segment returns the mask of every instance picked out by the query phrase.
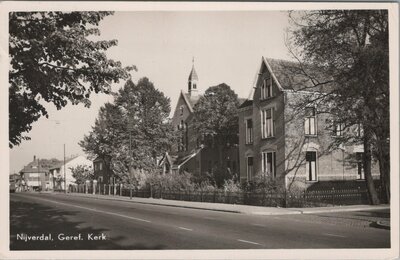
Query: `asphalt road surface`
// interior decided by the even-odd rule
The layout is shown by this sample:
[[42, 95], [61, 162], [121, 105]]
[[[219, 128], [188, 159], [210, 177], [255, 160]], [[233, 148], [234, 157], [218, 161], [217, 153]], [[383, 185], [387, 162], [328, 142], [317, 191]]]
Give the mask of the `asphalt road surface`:
[[327, 224], [322, 221], [313, 221], [317, 216], [305, 215], [270, 216], [262, 216], [153, 205], [130, 202], [105, 200], [58, 194], [18, 193], [10, 195], [10, 250], [41, 250], [98, 249], [102, 250], [121, 249], [133, 250], [138, 249], [287, 249], [314, 248], [390, 248], [390, 230], [366, 227], [362, 228], [339, 224]]

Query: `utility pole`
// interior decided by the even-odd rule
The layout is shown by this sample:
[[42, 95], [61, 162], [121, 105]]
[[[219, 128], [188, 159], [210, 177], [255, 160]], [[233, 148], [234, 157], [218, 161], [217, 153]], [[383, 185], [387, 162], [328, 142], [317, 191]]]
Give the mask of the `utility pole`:
[[65, 149], [65, 143], [64, 146], [64, 192], [67, 193], [66, 186], [66, 164]]

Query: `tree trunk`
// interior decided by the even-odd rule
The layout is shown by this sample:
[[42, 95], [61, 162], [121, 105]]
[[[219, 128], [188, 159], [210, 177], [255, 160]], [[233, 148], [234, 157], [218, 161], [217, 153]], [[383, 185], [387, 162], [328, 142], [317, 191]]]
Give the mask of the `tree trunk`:
[[385, 194], [387, 204], [388, 203], [390, 202], [390, 156], [389, 154], [382, 145], [380, 145], [378, 151], [379, 164], [381, 183], [381, 187], [383, 190], [383, 194]]
[[379, 204], [380, 203], [379, 199], [373, 180], [371, 170], [371, 161], [372, 157], [371, 152], [370, 135], [367, 130], [365, 132], [363, 140], [364, 152], [363, 162], [364, 166], [364, 172], [369, 196], [370, 204], [375, 205]]

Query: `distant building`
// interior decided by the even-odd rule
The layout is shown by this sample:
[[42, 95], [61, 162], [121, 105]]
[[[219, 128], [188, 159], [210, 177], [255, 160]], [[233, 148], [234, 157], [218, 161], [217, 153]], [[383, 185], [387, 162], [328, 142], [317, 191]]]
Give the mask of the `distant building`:
[[51, 189], [51, 183], [49, 173], [51, 167], [60, 162], [56, 159], [49, 160], [45, 159], [37, 159], [35, 155], [32, 162], [27, 165], [19, 172], [21, 177], [21, 189], [26, 190], [47, 190]]
[[98, 185], [105, 184], [110, 184], [115, 182], [114, 177], [115, 177], [112, 170], [110, 168], [111, 158], [107, 156], [103, 157], [98, 156], [93, 162], [94, 175], [94, 179], [97, 180]]
[[[319, 182], [338, 181], [363, 181], [365, 177], [362, 162], [363, 146], [359, 145], [343, 145], [338, 149], [331, 151], [326, 148], [337, 138], [344, 134], [357, 136], [362, 135], [362, 127], [344, 132], [341, 125], [337, 124], [331, 129], [327, 129], [327, 120], [335, 120], [318, 111], [323, 111], [327, 104], [309, 105], [303, 109], [296, 109], [305, 96], [316, 95], [316, 90], [310, 87], [309, 79], [295, 74], [290, 68], [299, 67], [295, 63], [286, 61], [262, 58], [251, 98], [243, 103], [239, 110], [239, 132], [240, 178], [242, 182], [251, 181], [259, 174], [264, 173], [287, 187], [294, 183], [305, 188], [315, 185]], [[373, 161], [373, 178], [379, 178], [377, 163]]]
[[15, 174], [9, 174], [9, 180], [10, 192], [20, 191], [20, 188], [19, 188], [21, 184], [21, 178], [20, 174], [13, 173]]
[[[72, 172], [71, 168], [74, 168], [80, 165], [91, 167], [92, 167], [92, 161], [89, 160], [85, 157], [81, 155], [70, 158], [69, 158], [65, 161], [65, 169], [64, 166], [64, 162], [60, 161], [57, 165], [54, 166], [49, 169], [50, 174], [49, 175], [50, 185], [49, 189], [55, 189], [64, 190], [64, 175], [66, 178], [66, 182], [67, 188], [71, 185], [76, 185], [75, 180], [76, 179], [72, 176]], [[65, 171], [65, 175], [64, 174]]]

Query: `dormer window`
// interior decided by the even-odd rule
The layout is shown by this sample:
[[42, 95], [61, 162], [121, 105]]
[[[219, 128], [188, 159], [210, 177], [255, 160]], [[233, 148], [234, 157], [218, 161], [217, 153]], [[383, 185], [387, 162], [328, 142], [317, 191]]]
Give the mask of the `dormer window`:
[[267, 78], [263, 80], [263, 83], [261, 87], [261, 98], [262, 100], [265, 99], [272, 97], [272, 80], [271, 78]]

